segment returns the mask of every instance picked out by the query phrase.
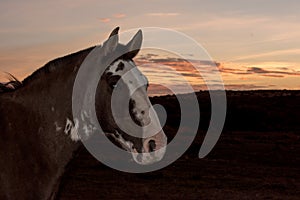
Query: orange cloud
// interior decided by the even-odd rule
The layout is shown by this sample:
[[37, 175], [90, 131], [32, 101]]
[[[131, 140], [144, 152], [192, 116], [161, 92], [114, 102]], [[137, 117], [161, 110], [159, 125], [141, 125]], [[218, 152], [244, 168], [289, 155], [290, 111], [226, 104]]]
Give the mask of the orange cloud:
[[118, 13], [114, 15], [114, 18], [122, 18], [126, 17], [126, 15], [122, 13]]
[[[215, 61], [203, 60], [190, 60], [188, 61], [184, 59], [173, 57], [163, 57], [153, 53], [151, 54], [141, 54], [135, 61], [142, 71], [148, 78], [150, 80], [149, 95], [152, 96], [163, 94], [168, 94], [172, 93], [166, 89], [163, 85], [167, 86], [171, 85], [180, 91], [184, 92], [187, 88], [181, 88], [184, 86], [184, 82], [187, 81], [196, 90], [206, 90], [208, 85], [210, 89], [220, 89], [222, 86], [222, 82], [218, 79], [214, 79], [215, 72], [219, 71], [223, 78], [225, 88], [231, 90], [271, 89], [295, 88], [295, 78], [300, 77], [300, 71], [298, 67], [289, 65], [282, 63], [274, 65], [270, 64], [259, 65], [254, 67], [249, 64], [236, 64], [220, 63]], [[197, 69], [201, 69], [201, 75], [208, 75], [204, 81]], [[270, 83], [275, 83], [271, 85]]]
[[109, 18], [101, 18], [100, 21], [104, 23], [107, 23], [111, 21], [111, 19]]

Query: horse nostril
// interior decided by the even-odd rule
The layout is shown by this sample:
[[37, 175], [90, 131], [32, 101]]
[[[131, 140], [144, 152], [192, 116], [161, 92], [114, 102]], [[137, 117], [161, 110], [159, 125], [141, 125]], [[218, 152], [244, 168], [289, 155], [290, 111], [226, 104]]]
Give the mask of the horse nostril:
[[151, 152], [155, 151], [156, 145], [155, 141], [154, 140], [150, 140], [148, 143], [149, 147], [149, 152]]
[[145, 113], [145, 111], [141, 111], [141, 114], [144, 115]]

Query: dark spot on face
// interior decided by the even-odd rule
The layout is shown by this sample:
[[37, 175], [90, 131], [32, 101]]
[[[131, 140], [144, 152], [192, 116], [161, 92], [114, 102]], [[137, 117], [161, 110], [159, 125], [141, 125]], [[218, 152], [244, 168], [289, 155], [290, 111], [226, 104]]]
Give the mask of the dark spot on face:
[[132, 110], [135, 108], [136, 104], [135, 100], [131, 99], [130, 98], [129, 105], [129, 109]]
[[123, 62], [120, 62], [118, 65], [118, 66], [116, 70], [116, 72], [121, 71], [125, 68], [123, 67], [125, 67]]
[[110, 72], [109, 72], [105, 75], [110, 76], [114, 73]]
[[119, 80], [120, 80], [121, 76], [117, 75], [113, 75], [113, 76], [108, 77], [108, 83], [109, 85], [112, 89], [116, 87]]
[[132, 119], [136, 124], [142, 127], [142, 121], [140, 121], [137, 117], [137, 113], [138, 112], [134, 111], [135, 106], [136, 108], [136, 104], [135, 100], [131, 99], [130, 98], [129, 105], [129, 112]]
[[148, 144], [149, 146], [149, 151], [151, 152], [155, 151], [156, 147], [156, 144], [154, 140], [150, 140]]

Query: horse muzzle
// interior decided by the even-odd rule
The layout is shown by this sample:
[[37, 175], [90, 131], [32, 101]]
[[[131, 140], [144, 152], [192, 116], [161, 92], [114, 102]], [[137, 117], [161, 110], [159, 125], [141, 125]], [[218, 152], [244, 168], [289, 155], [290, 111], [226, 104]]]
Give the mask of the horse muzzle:
[[165, 154], [167, 145], [167, 138], [162, 130], [160, 132], [155, 135], [148, 138], [143, 139], [143, 144], [142, 153], [137, 152], [135, 148], [132, 151], [132, 155], [135, 162], [142, 165], [148, 165], [157, 162], [161, 160]]

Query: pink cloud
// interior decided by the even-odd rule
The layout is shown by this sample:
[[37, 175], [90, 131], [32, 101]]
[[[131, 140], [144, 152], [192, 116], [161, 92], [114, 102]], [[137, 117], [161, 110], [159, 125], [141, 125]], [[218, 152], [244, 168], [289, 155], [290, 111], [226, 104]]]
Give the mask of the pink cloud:
[[122, 18], [126, 17], [126, 15], [122, 13], [116, 13], [118, 14], [114, 14], [114, 18]]
[[109, 18], [101, 18], [100, 21], [104, 23], [107, 23], [111, 21], [111, 19]]

